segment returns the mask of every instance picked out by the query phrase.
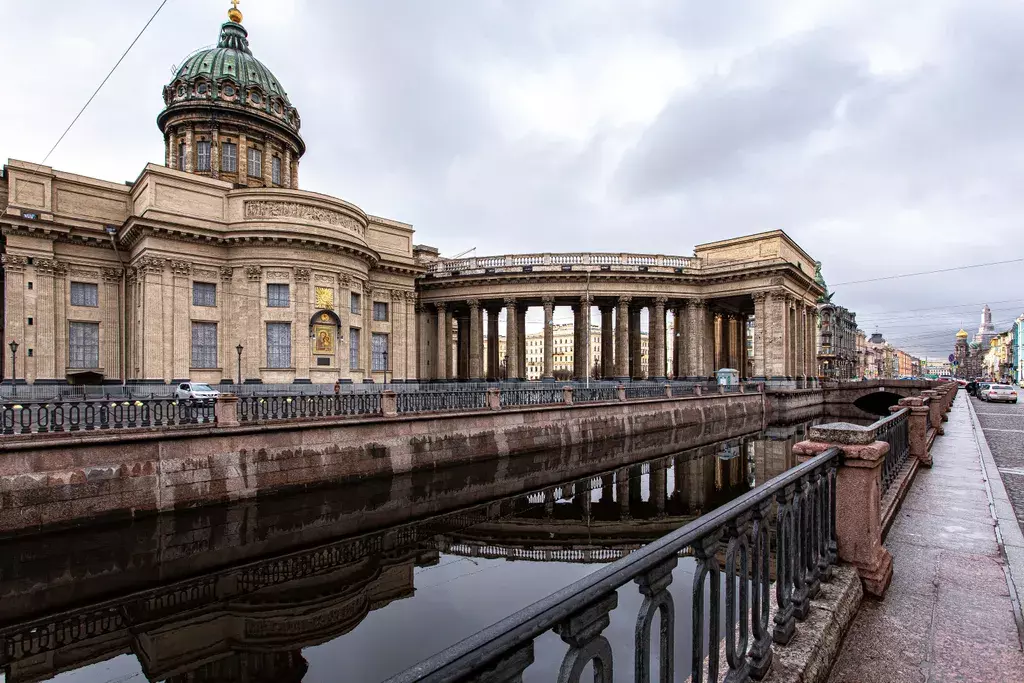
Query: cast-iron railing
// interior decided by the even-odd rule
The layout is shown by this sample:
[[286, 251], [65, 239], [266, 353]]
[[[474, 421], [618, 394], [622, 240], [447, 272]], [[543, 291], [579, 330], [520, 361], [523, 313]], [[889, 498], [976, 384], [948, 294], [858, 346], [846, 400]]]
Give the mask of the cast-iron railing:
[[397, 413], [410, 413], [452, 411], [453, 412], [472, 409], [481, 409], [487, 407], [487, 389], [481, 390], [460, 391], [452, 392], [445, 390], [396, 393]]
[[896, 480], [906, 461], [909, 453], [909, 411], [906, 407], [890, 416], [874, 423], [871, 427], [875, 429], [877, 440], [889, 443], [889, 450], [885, 457], [882, 475], [882, 492], [884, 496], [892, 482]]
[[652, 385], [629, 385], [625, 386], [625, 395], [627, 399], [665, 398], [665, 385], [656, 384]]
[[537, 387], [521, 388], [503, 386], [500, 391], [500, 406], [508, 406], [539, 405], [558, 403], [564, 403], [564, 393], [561, 385], [550, 385]]
[[[787, 644], [795, 633], [796, 621], [805, 619], [822, 582], [828, 581], [837, 558], [836, 531], [836, 475], [841, 451], [833, 447], [731, 502], [487, 628], [390, 679], [394, 683], [416, 681], [517, 680], [533, 662], [533, 641], [551, 629], [569, 646], [556, 679], [562, 683], [577, 683], [585, 667], [592, 663], [595, 680], [611, 683], [614, 672], [611, 644], [603, 633], [618, 602], [618, 590], [633, 580], [644, 598], [637, 617], [634, 636], [635, 656], [631, 680], [649, 682], [652, 667], [651, 626], [656, 613], [660, 614], [659, 673], [661, 681], [674, 681], [675, 607], [669, 588], [680, 552], [691, 548], [697, 563], [693, 578], [690, 623], [692, 639], [691, 682], [718, 682], [722, 639], [725, 643], [727, 680], [736, 682], [763, 677], [773, 662], [773, 643]], [[769, 525], [774, 521], [776, 544], [776, 583], [774, 593], [777, 610], [773, 625], [768, 624], [771, 598]], [[724, 577], [725, 605], [720, 593]], [[724, 547], [724, 568], [718, 561]], [[719, 630], [724, 615], [725, 633]]]
[[324, 417], [379, 414], [381, 409], [381, 397], [379, 393], [355, 393], [334, 395], [252, 396], [239, 396], [237, 406], [237, 414], [239, 422], [247, 422], [314, 417]]
[[618, 397], [616, 386], [595, 385], [590, 387], [584, 386], [578, 386], [574, 388], [573, 397], [574, 403], [581, 403], [605, 401], [616, 401]]
[[0, 405], [0, 421], [2, 434], [56, 433], [116, 429], [126, 429], [214, 423], [215, 419], [214, 401], [182, 401], [167, 398], [109, 399], [94, 400], [57, 400], [19, 403], [11, 400]]

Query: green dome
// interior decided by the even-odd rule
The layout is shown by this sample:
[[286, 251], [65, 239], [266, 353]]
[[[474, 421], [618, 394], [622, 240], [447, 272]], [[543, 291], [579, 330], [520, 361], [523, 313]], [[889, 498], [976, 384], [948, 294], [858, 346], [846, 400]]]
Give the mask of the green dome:
[[221, 106], [228, 109], [243, 110], [284, 128], [296, 136], [300, 126], [300, 119], [296, 108], [291, 104], [286, 92], [272, 72], [251, 53], [245, 28], [239, 23], [229, 21], [222, 25], [217, 46], [199, 50], [188, 56], [177, 70], [174, 78], [164, 89], [165, 110], [159, 118], [163, 121], [171, 111], [194, 107]]

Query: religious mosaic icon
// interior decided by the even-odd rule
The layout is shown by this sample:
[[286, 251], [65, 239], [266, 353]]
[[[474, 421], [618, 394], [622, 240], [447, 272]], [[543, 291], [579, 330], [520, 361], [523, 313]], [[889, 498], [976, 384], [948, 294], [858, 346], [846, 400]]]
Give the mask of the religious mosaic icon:
[[335, 351], [335, 328], [331, 325], [326, 325], [318, 324], [314, 326], [314, 353], [318, 355], [333, 355]]

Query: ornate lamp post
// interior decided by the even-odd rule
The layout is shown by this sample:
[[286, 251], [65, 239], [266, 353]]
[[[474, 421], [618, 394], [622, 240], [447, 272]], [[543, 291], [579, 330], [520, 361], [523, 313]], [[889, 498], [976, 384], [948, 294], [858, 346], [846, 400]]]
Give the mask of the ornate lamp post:
[[16, 395], [16, 354], [19, 344], [13, 340], [8, 344], [12, 355], [12, 395]]
[[238, 358], [237, 365], [238, 379], [237, 381], [238, 385], [242, 385], [241, 370], [241, 363], [243, 348], [242, 344], [239, 342], [236, 348]]
[[388, 370], [389, 366], [388, 361], [389, 354], [387, 348], [382, 351], [383, 364], [384, 368], [384, 384], [386, 385], [388, 382]]

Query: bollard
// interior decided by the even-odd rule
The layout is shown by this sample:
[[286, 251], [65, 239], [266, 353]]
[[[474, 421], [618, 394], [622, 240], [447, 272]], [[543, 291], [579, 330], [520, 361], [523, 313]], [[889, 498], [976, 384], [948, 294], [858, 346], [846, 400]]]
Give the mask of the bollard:
[[834, 446], [840, 448], [844, 457], [837, 474], [836, 528], [839, 558], [857, 569], [865, 591], [879, 597], [883, 596], [892, 579], [892, 557], [882, 544], [881, 495], [881, 475], [889, 445], [882, 441], [876, 441], [874, 429], [843, 423], [814, 426], [810, 431], [810, 439], [794, 445], [794, 451], [801, 463]]
[[942, 424], [944, 412], [943, 413], [942, 405], [937, 392], [933, 390], [925, 390], [921, 392], [921, 397], [926, 397], [930, 399], [929, 407], [931, 415], [931, 423], [938, 436], [944, 434], [944, 430]]
[[917, 458], [920, 464], [925, 467], [932, 467], [932, 460], [928, 446], [927, 421], [928, 415], [931, 410], [930, 403], [932, 399], [920, 396], [900, 399], [897, 405], [890, 407], [890, 412], [894, 413], [904, 408], [909, 408], [908, 425], [909, 451], [911, 456]]
[[390, 390], [381, 391], [381, 412], [384, 417], [393, 417], [397, 415], [397, 396], [395, 392]]
[[563, 401], [565, 405], [572, 405], [573, 401], [573, 392], [574, 390], [572, 386], [563, 386]]
[[221, 394], [215, 399], [214, 412], [215, 420], [218, 426], [225, 427], [230, 427], [239, 426], [237, 412], [238, 396], [233, 394]]
[[500, 389], [491, 387], [486, 389], [486, 395], [487, 407], [495, 411], [500, 410]]

